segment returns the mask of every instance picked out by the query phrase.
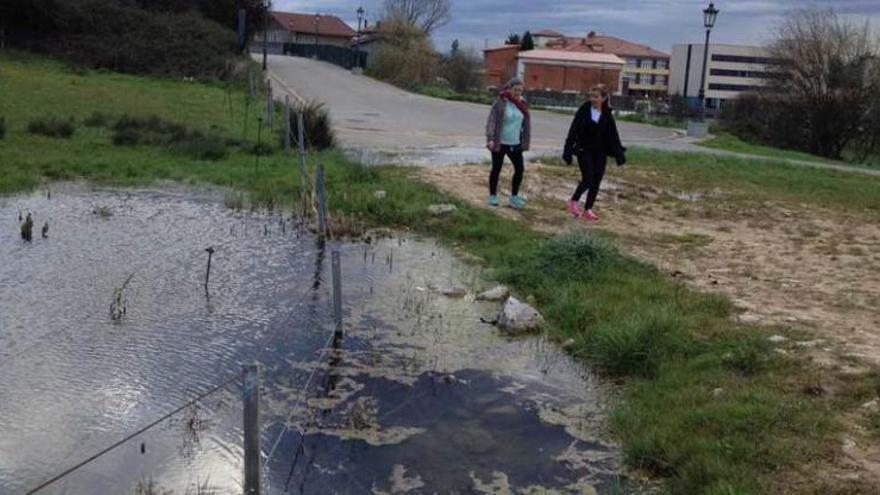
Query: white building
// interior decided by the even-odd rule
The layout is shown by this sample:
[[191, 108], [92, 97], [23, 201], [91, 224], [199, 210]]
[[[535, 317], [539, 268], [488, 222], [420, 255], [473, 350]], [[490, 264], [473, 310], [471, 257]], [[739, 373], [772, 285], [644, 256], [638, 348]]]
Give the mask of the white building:
[[[705, 88], [706, 107], [710, 109], [720, 108], [724, 100], [734, 99], [740, 94], [766, 86], [771, 74], [774, 62], [767, 48], [755, 46], [746, 46], [715, 44], [710, 44], [708, 57]], [[695, 98], [699, 96], [703, 65], [704, 44], [679, 44], [673, 46], [668, 94]]]

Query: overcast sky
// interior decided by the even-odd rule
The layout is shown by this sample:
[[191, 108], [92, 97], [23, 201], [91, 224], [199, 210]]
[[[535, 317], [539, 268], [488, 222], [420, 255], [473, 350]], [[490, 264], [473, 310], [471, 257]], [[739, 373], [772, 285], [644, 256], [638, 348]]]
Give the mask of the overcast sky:
[[[459, 39], [463, 45], [482, 49], [486, 41], [491, 46], [499, 45], [510, 31], [520, 33], [528, 30], [553, 29], [572, 36], [582, 36], [592, 30], [645, 44], [668, 53], [675, 43], [703, 42], [702, 11], [708, 4], [708, 0], [452, 0], [452, 21], [435, 33], [434, 40], [437, 50], [448, 51], [453, 39]], [[822, 8], [832, 7], [842, 14], [862, 21], [869, 20], [875, 29], [880, 29], [880, 0], [718, 0], [714, 3], [721, 12], [712, 35], [712, 42], [743, 44], [758, 44], [772, 37], [774, 28], [785, 14], [794, 9], [816, 6]], [[362, 5], [371, 24], [378, 18], [383, 0], [273, 0], [276, 10], [311, 13], [317, 12], [336, 15], [355, 27], [357, 23], [355, 11]]]

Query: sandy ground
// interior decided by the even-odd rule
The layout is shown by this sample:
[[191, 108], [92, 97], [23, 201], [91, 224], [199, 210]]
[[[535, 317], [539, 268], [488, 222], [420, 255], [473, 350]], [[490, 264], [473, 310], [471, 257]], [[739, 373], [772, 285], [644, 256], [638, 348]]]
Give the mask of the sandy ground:
[[[741, 323], [765, 326], [769, 336], [785, 329], [804, 330], [812, 337], [791, 347], [813, 359], [820, 374], [824, 369], [844, 378], [849, 373], [863, 373], [880, 365], [880, 224], [846, 213], [811, 208], [807, 205], [778, 203], [746, 204], [728, 201], [723, 186], [709, 191], [669, 191], [653, 186], [649, 170], [610, 167], [595, 210], [602, 220], [596, 225], [568, 216], [563, 206], [580, 178], [576, 169], [529, 163], [523, 193], [530, 201], [525, 212], [503, 207], [495, 209], [498, 215], [523, 221], [542, 232], [559, 233], [580, 229], [600, 229], [616, 238], [619, 246], [626, 252], [660, 268], [671, 277], [680, 278], [695, 289], [729, 296], [739, 310], [737, 318]], [[424, 179], [476, 206], [490, 208], [486, 205], [488, 165], [471, 165], [421, 171]], [[880, 448], [858, 438], [860, 431], [842, 440], [843, 465], [880, 486]], [[508, 191], [512, 172], [505, 166], [500, 190]], [[865, 404], [866, 411], [878, 404]]]

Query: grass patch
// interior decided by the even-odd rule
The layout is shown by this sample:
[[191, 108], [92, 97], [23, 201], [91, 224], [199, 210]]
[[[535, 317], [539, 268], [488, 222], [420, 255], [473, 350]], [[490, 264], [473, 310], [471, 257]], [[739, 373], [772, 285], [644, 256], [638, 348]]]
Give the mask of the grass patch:
[[625, 122], [640, 123], [661, 127], [680, 129], [685, 129], [687, 125], [686, 121], [673, 118], [673, 117], [664, 115], [660, 116], [653, 116], [640, 113], [635, 113], [631, 114], [618, 116], [617, 120]]
[[83, 120], [83, 124], [87, 127], [106, 127], [110, 124], [113, 119], [110, 115], [102, 112], [93, 112], [92, 114]]
[[75, 131], [75, 124], [73, 118], [61, 118], [53, 116], [36, 118], [30, 121], [27, 128], [29, 133], [48, 137], [68, 139], [72, 137]]
[[[326, 166], [331, 220], [372, 227], [389, 226], [416, 230], [439, 238], [485, 260], [494, 279], [511, 285], [520, 296], [533, 296], [550, 324], [549, 332], [557, 339], [574, 339], [573, 352], [603, 374], [620, 382], [620, 400], [612, 412], [611, 424], [622, 443], [628, 465], [665, 479], [669, 492], [685, 494], [783, 493], [784, 474], [825, 457], [838, 429], [827, 396], [807, 396], [801, 391], [814, 381], [808, 365], [773, 352], [760, 330], [738, 326], [731, 321], [732, 307], [726, 299], [692, 291], [654, 268], [621, 254], [603, 236], [582, 234], [551, 238], [528, 229], [525, 225], [468, 205], [414, 178], [415, 170], [395, 167], [369, 168], [349, 162], [339, 150], [309, 154], [312, 171], [319, 161]], [[129, 117], [120, 128], [87, 127], [70, 140], [46, 143], [35, 135], [13, 133], [0, 144], [0, 193], [32, 189], [47, 180], [82, 178], [118, 185], [140, 184], [160, 179], [234, 187], [225, 203], [240, 209], [248, 200], [252, 205], [293, 210], [299, 190], [299, 171], [290, 157], [275, 153], [254, 166], [254, 157], [246, 148], [232, 148], [227, 156], [210, 163], [168, 147], [168, 138], [209, 123], [225, 144], [242, 137], [246, 127], [255, 130], [259, 109], [245, 115], [243, 104], [230, 109], [229, 96], [224, 87], [150, 80], [109, 74], [70, 74], [52, 63], [4, 60], [1, 55], [9, 89], [0, 94], [0, 104], [18, 122], [51, 107], [82, 118], [100, 110], [114, 115], [156, 113], [158, 120]], [[846, 208], [877, 208], [880, 198], [869, 194], [866, 178], [718, 159], [634, 150], [634, 165], [650, 168], [661, 183], [700, 185], [735, 182], [746, 193], [769, 195], [783, 190], [790, 198], [808, 194]], [[426, 213], [428, 205], [452, 202], [459, 210], [439, 218]], [[127, 146], [112, 144], [122, 131], [129, 133]], [[245, 96], [235, 91], [233, 101], [242, 102]], [[376, 198], [376, 190], [387, 191], [384, 199]]]
[[460, 93], [449, 87], [434, 85], [425, 85], [418, 89], [418, 92], [426, 96], [454, 101], [459, 101], [482, 104], [490, 105], [495, 101], [496, 97], [487, 93]]
[[5, 117], [0, 117], [0, 140], [4, 139], [6, 135], [6, 124]]
[[651, 185], [670, 190], [695, 191], [711, 191], [720, 187], [727, 196], [728, 202], [758, 205], [767, 201], [803, 204], [880, 217], [880, 178], [839, 171], [807, 167], [781, 162], [760, 161], [706, 154], [660, 152], [632, 146], [628, 153], [628, 166], [638, 172], [649, 172]]
[[704, 147], [773, 158], [834, 163], [834, 162], [808, 153], [791, 150], [787, 150], [764, 145], [750, 143], [739, 138], [727, 132], [721, 132], [712, 138], [701, 142], [695, 143]]

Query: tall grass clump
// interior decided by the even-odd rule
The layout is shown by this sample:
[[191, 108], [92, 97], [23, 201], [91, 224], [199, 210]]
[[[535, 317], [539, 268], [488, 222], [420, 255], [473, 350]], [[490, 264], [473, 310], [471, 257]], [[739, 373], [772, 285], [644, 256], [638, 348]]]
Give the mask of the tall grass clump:
[[124, 115], [116, 121], [113, 127], [114, 132], [113, 143], [118, 146], [128, 146], [147, 145], [164, 146], [177, 153], [202, 160], [217, 161], [224, 159], [228, 156], [228, 152], [225, 139], [219, 136], [208, 135], [199, 130], [189, 128], [186, 125], [161, 119], [157, 116], [143, 117], [136, 117]]
[[4, 139], [6, 134], [6, 124], [5, 117], [0, 117], [0, 139]]
[[72, 137], [75, 131], [75, 124], [73, 118], [61, 118], [53, 116], [48, 116], [35, 119], [30, 122], [27, 129], [29, 133], [48, 137], [68, 139]]
[[[303, 116], [303, 130], [304, 144], [307, 149], [320, 151], [335, 147], [336, 141], [329, 114], [323, 102], [309, 101], [293, 109], [290, 114], [290, 126], [293, 143], [299, 137], [298, 119], [297, 114], [301, 112]], [[283, 147], [284, 139], [282, 130], [281, 135], [281, 143]]]
[[87, 127], [93, 128], [102, 127], [107, 127], [112, 120], [111, 116], [105, 113], [101, 112], [93, 112], [90, 116], [84, 119], [83, 124]]

